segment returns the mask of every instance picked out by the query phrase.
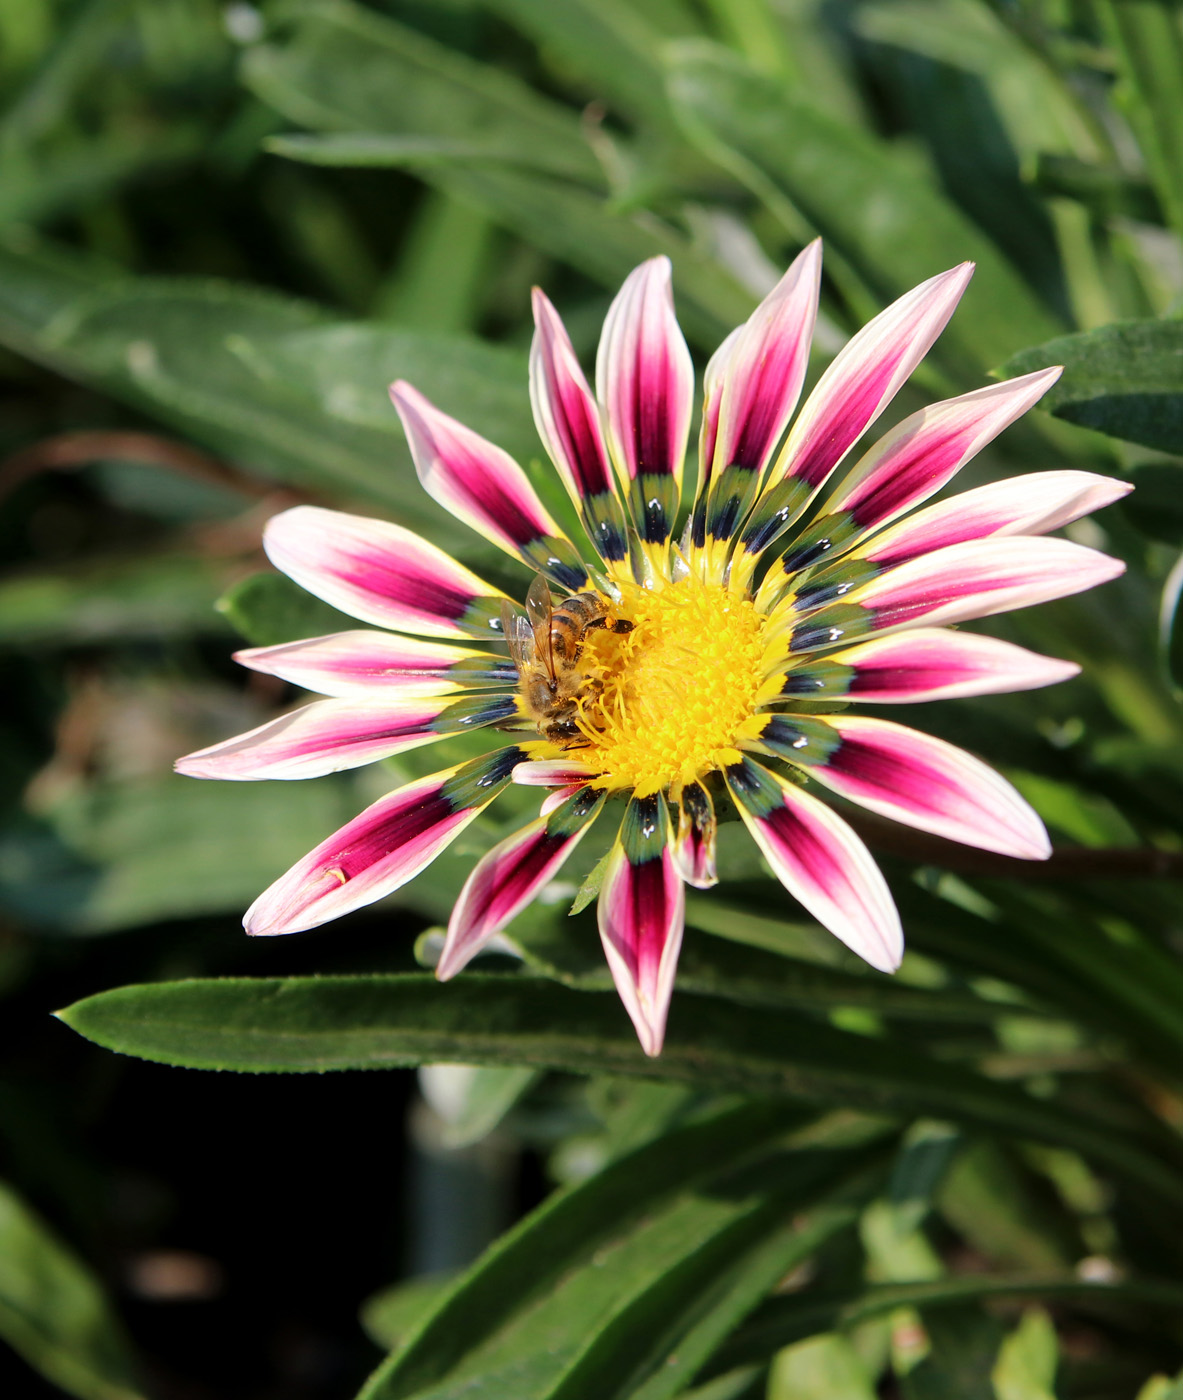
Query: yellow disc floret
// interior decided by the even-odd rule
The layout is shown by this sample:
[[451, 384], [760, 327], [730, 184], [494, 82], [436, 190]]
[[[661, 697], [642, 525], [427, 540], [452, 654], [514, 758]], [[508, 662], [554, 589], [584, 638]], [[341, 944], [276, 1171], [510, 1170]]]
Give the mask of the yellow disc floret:
[[617, 788], [634, 787], [641, 795], [689, 782], [718, 766], [718, 754], [733, 747], [736, 728], [752, 714], [764, 646], [760, 637], [764, 620], [749, 599], [692, 576], [652, 589], [630, 588], [614, 614], [633, 622], [633, 629], [621, 635], [608, 630], [588, 632], [581, 662], [591, 681], [580, 704], [579, 724], [590, 744], [578, 756]]

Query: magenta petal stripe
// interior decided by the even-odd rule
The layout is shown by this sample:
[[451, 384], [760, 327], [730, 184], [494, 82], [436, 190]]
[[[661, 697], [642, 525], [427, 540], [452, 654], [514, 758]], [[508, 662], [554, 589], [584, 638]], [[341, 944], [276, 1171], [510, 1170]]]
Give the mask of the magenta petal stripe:
[[297, 506], [268, 520], [263, 536], [264, 548], [273, 565], [308, 591], [350, 615], [379, 626], [431, 637], [499, 637], [501, 593], [419, 536], [395, 524], [312, 506]]
[[[959, 622], [1025, 607], [1088, 589], [1122, 574], [1124, 563], [1067, 540], [1023, 537], [970, 541], [915, 558], [850, 591], [843, 600], [814, 607], [791, 629], [790, 648], [793, 652], [823, 649], [873, 632], [917, 626]], [[791, 604], [776, 610], [774, 629], [790, 622]]]
[[729, 541], [750, 506], [762, 474], [792, 415], [804, 380], [816, 316], [821, 276], [821, 244], [817, 239], [798, 256], [774, 290], [765, 298], [732, 342], [725, 365], [711, 469], [712, 487], [705, 528], [715, 540]]
[[429, 727], [446, 707], [446, 701], [409, 698], [396, 700], [331, 699], [314, 702], [241, 735], [176, 760], [175, 770], [188, 776], [228, 780], [303, 779], [349, 769], [443, 738]]
[[423, 488], [440, 504], [487, 539], [534, 568], [542, 570], [557, 586], [576, 593], [587, 585], [588, 575], [575, 549], [546, 510], [520, 467], [507, 453], [433, 406], [423, 395], [402, 380], [390, 385], [390, 395], [401, 419]]
[[439, 696], [474, 686], [517, 687], [517, 670], [508, 659], [474, 649], [450, 646], [372, 630], [356, 630], [271, 646], [244, 649], [234, 653], [234, 660], [252, 669], [329, 696], [346, 697], [379, 694], [407, 696]]
[[780, 699], [835, 699], [848, 697], [862, 702], [896, 704], [1026, 690], [1070, 679], [1081, 670], [1075, 663], [1042, 656], [1010, 643], [989, 637], [937, 628], [923, 628], [875, 639], [820, 658], [785, 666], [782, 651], [777, 657], [777, 667], [756, 697], [756, 705], [768, 705]]
[[641, 265], [626, 279], [605, 320], [596, 363], [597, 395], [606, 412], [609, 448], [628, 494], [632, 515], [642, 543], [651, 547], [664, 546], [669, 537], [677, 509], [693, 399], [693, 364], [673, 312], [670, 260], [662, 255]]
[[608, 564], [625, 561], [628, 551], [626, 523], [604, 441], [599, 412], [561, 319], [541, 289], [533, 288], [533, 307], [536, 329], [530, 353], [530, 395], [535, 425], [598, 553]]
[[541, 817], [497, 844], [478, 862], [467, 879], [451, 915], [445, 944], [436, 972], [440, 981], [452, 978], [554, 878], [599, 813], [606, 794], [584, 787], [566, 799], [554, 812]]
[[603, 947], [616, 988], [632, 1021], [646, 1056], [660, 1054], [684, 927], [684, 890], [669, 847], [670, 827], [668, 810], [662, 794], [630, 799], [618, 839], [610, 853], [598, 903], [598, 922]]
[[855, 553], [883, 567], [902, 563], [925, 553], [951, 545], [992, 536], [1035, 535], [1047, 533], [1106, 506], [1129, 493], [1133, 484], [1087, 472], [1067, 470], [1032, 474], [983, 486], [925, 508], [884, 530]]
[[449, 734], [510, 720], [519, 713], [515, 696], [451, 700], [405, 697], [394, 699], [331, 699], [314, 702], [245, 733], [177, 760], [175, 770], [188, 776], [229, 780], [304, 779], [350, 769], [439, 740]]
[[854, 336], [823, 374], [794, 423], [785, 446], [769, 472], [763, 494], [757, 502], [742, 537], [742, 547], [749, 555], [761, 552], [793, 521], [849, 450], [882, 411], [927, 352], [951, 316], [971, 277], [974, 265], [966, 263], [926, 281], [895, 302]]
[[877, 443], [854, 467], [824, 507], [819, 517], [792, 543], [780, 562], [784, 573], [792, 573], [822, 557], [829, 563], [871, 530], [902, 514], [937, 492], [952, 479], [964, 464], [1028, 409], [1046, 392], [1062, 372], [1058, 366], [927, 407], [905, 420]]
[[380, 799], [315, 849], [265, 891], [248, 910], [243, 924], [251, 935], [279, 935], [315, 927], [394, 892], [429, 865], [506, 785], [513, 769], [522, 758], [522, 751], [514, 746], [415, 781]]
[[845, 453], [878, 416], [930, 348], [952, 314], [972, 276], [973, 264], [964, 263], [923, 283], [896, 301], [854, 336], [828, 368], [807, 401], [772, 472], [771, 482], [786, 476], [799, 477], [813, 487], [822, 484]]
[[842, 484], [826, 509], [851, 512], [858, 527], [866, 531], [885, 522], [924, 500], [950, 481], [960, 467], [1038, 401], [1063, 373], [1060, 366], [994, 385], [927, 407], [902, 422], [865, 455]]
[[1005, 779], [977, 759], [953, 745], [892, 722], [858, 716], [806, 719], [796, 716], [770, 716], [756, 741], [761, 749], [808, 770], [811, 776], [843, 797], [884, 816], [944, 838], [1020, 859], [1047, 859], [1052, 849], [1038, 815]]
[[748, 829], [781, 883], [819, 922], [873, 967], [886, 972], [894, 971], [902, 957], [902, 927], [886, 883], [862, 841], [834, 812], [798, 787], [781, 780], [748, 757], [725, 769], [726, 784]]

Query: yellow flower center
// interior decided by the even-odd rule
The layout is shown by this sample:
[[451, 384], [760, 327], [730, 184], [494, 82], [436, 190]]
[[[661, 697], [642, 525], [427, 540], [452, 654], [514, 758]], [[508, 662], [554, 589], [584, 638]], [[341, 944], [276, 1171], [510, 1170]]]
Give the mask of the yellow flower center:
[[580, 726], [590, 743], [578, 756], [609, 779], [614, 787], [634, 787], [642, 795], [694, 780], [717, 766], [720, 751], [733, 747], [736, 727], [752, 714], [764, 645], [760, 637], [764, 621], [750, 600], [692, 576], [653, 589], [630, 588], [613, 614], [633, 622], [633, 631], [619, 635], [609, 630], [588, 631], [580, 664], [590, 679], [580, 702]]

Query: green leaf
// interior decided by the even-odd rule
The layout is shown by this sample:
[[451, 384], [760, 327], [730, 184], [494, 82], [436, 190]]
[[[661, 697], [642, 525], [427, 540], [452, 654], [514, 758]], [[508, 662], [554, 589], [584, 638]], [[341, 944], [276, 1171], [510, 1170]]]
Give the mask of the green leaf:
[[361, 1322], [368, 1336], [382, 1349], [391, 1350], [401, 1346], [410, 1335], [417, 1330], [454, 1284], [455, 1276], [452, 1272], [420, 1276], [382, 1290], [368, 1298], [361, 1309]]
[[85, 644], [196, 633], [223, 633], [226, 629], [213, 608], [225, 582], [225, 570], [212, 560], [175, 553], [156, 557], [110, 559], [71, 569], [59, 568], [11, 575], [0, 581], [0, 646]]
[[338, 132], [370, 131], [429, 138], [488, 141], [534, 152], [533, 159], [598, 184], [601, 170], [582, 132], [577, 113], [534, 92], [504, 69], [479, 63], [395, 21], [342, 0], [304, 5], [280, 41], [257, 44], [246, 53], [243, 72], [247, 84], [264, 100], [301, 125]]
[[565, 73], [577, 74], [597, 96], [601, 96], [627, 116], [659, 126], [672, 125], [657, 55], [665, 36], [626, 0], [490, 0], [491, 8], [535, 40], [545, 54], [558, 58]]
[[801, 1115], [766, 1105], [750, 1104], [716, 1112], [613, 1163], [586, 1182], [553, 1197], [481, 1258], [361, 1392], [369, 1400], [438, 1400], [478, 1383], [482, 1394], [516, 1400], [548, 1397], [656, 1400], [677, 1394], [725, 1334], [784, 1273], [853, 1219], [855, 1207], [840, 1197], [873, 1189], [866, 1173], [868, 1150], [798, 1149], [777, 1142]]
[[217, 601], [217, 610], [253, 645], [267, 646], [357, 628], [358, 622], [306, 592], [284, 575], [262, 572], [250, 576], [234, 586]]
[[1124, 321], [1082, 334], [1062, 337], [1012, 356], [993, 373], [1000, 379], [1061, 363], [1066, 370], [1038, 406], [1072, 423], [1154, 448], [1183, 455], [1183, 320]]
[[0, 1182], [0, 1335], [49, 1381], [82, 1400], [140, 1400], [141, 1393], [134, 1377], [135, 1369], [122, 1328], [94, 1275], [9, 1186]]
[[1162, 661], [1168, 677], [1178, 691], [1183, 691], [1183, 609], [1180, 605], [1183, 600], [1183, 557], [1181, 557], [1169, 575], [1163, 591], [1160, 610], [1159, 642]]
[[471, 537], [420, 489], [386, 386], [396, 376], [411, 379], [436, 402], [517, 455], [540, 454], [530, 418], [524, 355], [462, 337], [427, 335], [375, 326], [328, 323], [323, 309], [253, 287], [203, 279], [99, 279], [84, 265], [45, 251], [16, 248], [0, 244], [0, 342], [135, 405], [265, 476], [339, 493], [354, 492], [389, 509], [411, 527], [424, 528], [443, 545]]
[[[1014, 150], [1023, 158], [1054, 151], [1071, 151], [1082, 157], [1095, 153], [1097, 146], [1090, 119], [1058, 69], [988, 6], [968, 0], [903, 0], [903, 4], [875, 2], [859, 7], [854, 24], [859, 35], [882, 44], [891, 44], [929, 58], [957, 73], [971, 73], [986, 86], [992, 100], [992, 118], [1003, 124]], [[942, 110], [938, 102], [930, 102], [933, 114], [939, 117]]]
[[952, 354], [964, 373], [976, 373], [1012, 351], [1029, 336], [1053, 333], [1057, 323], [999, 252], [993, 243], [906, 161], [899, 159], [882, 142], [842, 125], [719, 47], [692, 42], [671, 46], [669, 78], [673, 100], [689, 136], [736, 173], [759, 172], [753, 185], [760, 194], [770, 181], [843, 258], [856, 267], [880, 298], [894, 298], [939, 271], [970, 258], [978, 263], [974, 281], [941, 342], [942, 354]]
[[578, 992], [525, 978], [472, 975], [444, 987], [428, 976], [392, 976], [193, 981], [124, 987], [90, 997], [60, 1014], [75, 1030], [108, 1048], [158, 1061], [200, 1068], [302, 1072], [440, 1062], [513, 1064], [674, 1080], [755, 1094], [787, 1094], [883, 1112], [918, 1113], [988, 1126], [1006, 1133], [1067, 1146], [1134, 1176], [1170, 1199], [1183, 1199], [1178, 1173], [1147, 1153], [1130, 1133], [1120, 1137], [1049, 1104], [880, 1038], [874, 1042], [821, 1024], [707, 997], [681, 996], [676, 1002], [663, 1055], [650, 1061], [641, 1053], [614, 996]]
[[1085, 205], [1096, 217], [1107, 220], [1119, 216], [1147, 223], [1162, 223], [1162, 209], [1148, 180], [1115, 167], [1092, 164], [1072, 157], [1041, 152], [1037, 158], [1032, 179], [1036, 186], [1047, 194], [1065, 196]]
[[202, 134], [194, 129], [181, 127], [175, 130], [130, 137], [120, 134], [75, 143], [47, 158], [6, 154], [4, 183], [0, 190], [0, 224], [33, 223], [66, 217], [110, 194], [139, 177], [194, 160], [202, 148]]
[[224, 784], [172, 776], [124, 783], [96, 782], [68, 792], [45, 815], [56, 842], [46, 851], [46, 837], [20, 831], [7, 833], [0, 844], [4, 903], [36, 922], [86, 934], [135, 926], [163, 919], [241, 910], [303, 850], [309, 849], [358, 810], [348, 784], [334, 778], [296, 785]]
[[1058, 1348], [1055, 1328], [1045, 1310], [1034, 1308], [1026, 1311], [1018, 1328], [1006, 1338], [1001, 1347], [992, 1372], [992, 1379], [996, 1400], [1055, 1400], [1054, 1390]]
[[825, 1334], [795, 1344], [780, 1352], [773, 1364], [768, 1387], [768, 1400], [875, 1400], [876, 1390], [866, 1368], [848, 1338], [833, 1334]]
[[[487, 1137], [540, 1078], [540, 1072], [529, 1067], [481, 1066], [446, 1064], [422, 1066], [420, 1070], [420, 1084], [443, 1124], [441, 1135], [442, 1146], [447, 1149], [466, 1147]], [[447, 1102], [441, 1102], [445, 1095], [432, 1093], [430, 1076], [441, 1070], [448, 1072]]]
[[266, 151], [298, 162], [333, 168], [385, 168], [426, 169], [439, 164], [492, 161], [555, 174], [567, 174], [570, 162], [544, 147], [537, 150], [510, 137], [475, 133], [463, 137], [363, 131], [312, 135], [287, 133], [270, 137], [264, 143]]
[[958, 1157], [942, 1187], [939, 1198], [940, 1214], [974, 1248], [995, 1264], [1045, 1272], [1066, 1268], [1082, 1251], [1064, 1211], [1051, 1208], [1042, 1193], [1032, 1190], [1032, 1183], [1011, 1162], [998, 1144], [983, 1139], [967, 1147]]
[[1117, 1283], [1088, 1282], [1073, 1274], [961, 1275], [928, 1281], [857, 1286], [853, 1288], [774, 1297], [763, 1303], [713, 1360], [711, 1368], [723, 1371], [753, 1362], [801, 1339], [840, 1328], [845, 1332], [903, 1308], [921, 1310], [926, 1317], [936, 1311], [994, 1299], [1039, 1299], [1106, 1314], [1114, 1309], [1155, 1310], [1174, 1317], [1183, 1303], [1183, 1289], [1177, 1283], [1130, 1278]]
[[1183, 36], [1180, 32], [1178, 6], [1171, 0], [1098, 0], [1098, 15], [1113, 45], [1122, 79], [1117, 97], [1135, 133], [1164, 210], [1177, 235], [1183, 235]]
[[397, 488], [401, 462], [405, 456], [401, 428], [388, 396], [389, 383], [406, 377], [439, 406], [522, 460], [542, 453], [529, 409], [527, 356], [516, 349], [488, 344], [473, 337], [366, 324], [347, 323], [322, 326], [270, 338], [246, 338], [234, 350], [263, 383], [282, 383], [289, 392], [316, 405], [328, 417], [366, 429], [374, 429], [395, 440], [385, 451], [390, 494]]

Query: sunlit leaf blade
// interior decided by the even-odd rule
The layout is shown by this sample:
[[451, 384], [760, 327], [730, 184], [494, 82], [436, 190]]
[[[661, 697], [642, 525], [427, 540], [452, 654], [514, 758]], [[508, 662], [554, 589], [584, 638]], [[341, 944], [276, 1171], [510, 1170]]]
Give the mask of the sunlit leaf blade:
[[1167, 452], [1183, 453], [1183, 321], [1176, 319], [1120, 322], [1078, 335], [1062, 337], [1015, 354], [994, 372], [1002, 379], [1057, 363], [1065, 366], [1064, 373], [1038, 406], [1072, 423]]
[[148, 412], [261, 475], [305, 487], [358, 493], [446, 543], [465, 534], [416, 487], [410, 458], [386, 390], [391, 378], [409, 375], [423, 391], [511, 451], [524, 455], [538, 452], [525, 389], [525, 358], [516, 352], [466, 339], [373, 326], [331, 323], [322, 308], [245, 285], [199, 279], [101, 279], [80, 261], [58, 251], [13, 246], [0, 244], [0, 342]]
[[197, 981], [123, 987], [92, 996], [59, 1013], [74, 1029], [108, 1048], [157, 1061], [198, 1068], [304, 1072], [431, 1062], [517, 1064], [695, 1082], [755, 1094], [788, 1094], [882, 1111], [928, 1113], [1073, 1147], [1142, 1180], [1168, 1197], [1183, 1201], [1178, 1175], [1128, 1136], [1120, 1140], [1055, 1106], [879, 1038], [875, 1042], [819, 1024], [707, 997], [676, 997], [665, 1050], [655, 1061], [643, 1056], [614, 997], [566, 990], [537, 980], [468, 975], [445, 987], [422, 975]]
[[871, 1375], [849, 1339], [838, 1334], [822, 1334], [790, 1346], [775, 1357], [769, 1378], [768, 1400], [874, 1400], [875, 1394]]
[[551, 1198], [486, 1253], [453, 1287], [362, 1390], [367, 1400], [427, 1400], [479, 1382], [483, 1394], [516, 1400], [673, 1395], [708, 1356], [724, 1334], [770, 1290], [778, 1275], [854, 1219], [853, 1200], [874, 1187], [865, 1170], [875, 1147], [800, 1149], [777, 1143], [802, 1115], [764, 1103], [719, 1111], [620, 1158], [586, 1182]]
[[726, 162], [729, 151], [744, 165], [775, 185], [835, 252], [850, 260], [885, 302], [900, 295], [934, 273], [972, 258], [977, 264], [974, 282], [940, 344], [976, 371], [995, 362], [1030, 335], [1053, 333], [1057, 323], [998, 252], [993, 243], [907, 163], [897, 162], [881, 143], [840, 124], [721, 49], [699, 42], [673, 47], [669, 79], [673, 100], [689, 135]]
[[247, 53], [244, 79], [261, 97], [299, 123], [336, 132], [376, 131], [466, 140], [474, 134], [539, 152], [548, 165], [559, 164], [568, 174], [598, 182], [599, 165], [582, 134], [576, 112], [542, 97], [504, 69], [478, 62], [400, 23], [343, 0], [305, 5], [277, 41], [258, 44]]
[[1183, 234], [1183, 41], [1177, 6], [1169, 0], [1102, 0], [1097, 13], [1113, 46], [1122, 82], [1125, 112], [1136, 135], [1150, 175], [1164, 209], [1177, 234]]
[[663, 91], [658, 53], [665, 36], [626, 0], [492, 0], [491, 7], [537, 42], [545, 55], [552, 55], [626, 115], [661, 127], [672, 121]]
[[121, 1328], [95, 1276], [52, 1232], [11, 1188], [0, 1182], [0, 1336], [49, 1381], [82, 1400], [141, 1400], [133, 1362]]

